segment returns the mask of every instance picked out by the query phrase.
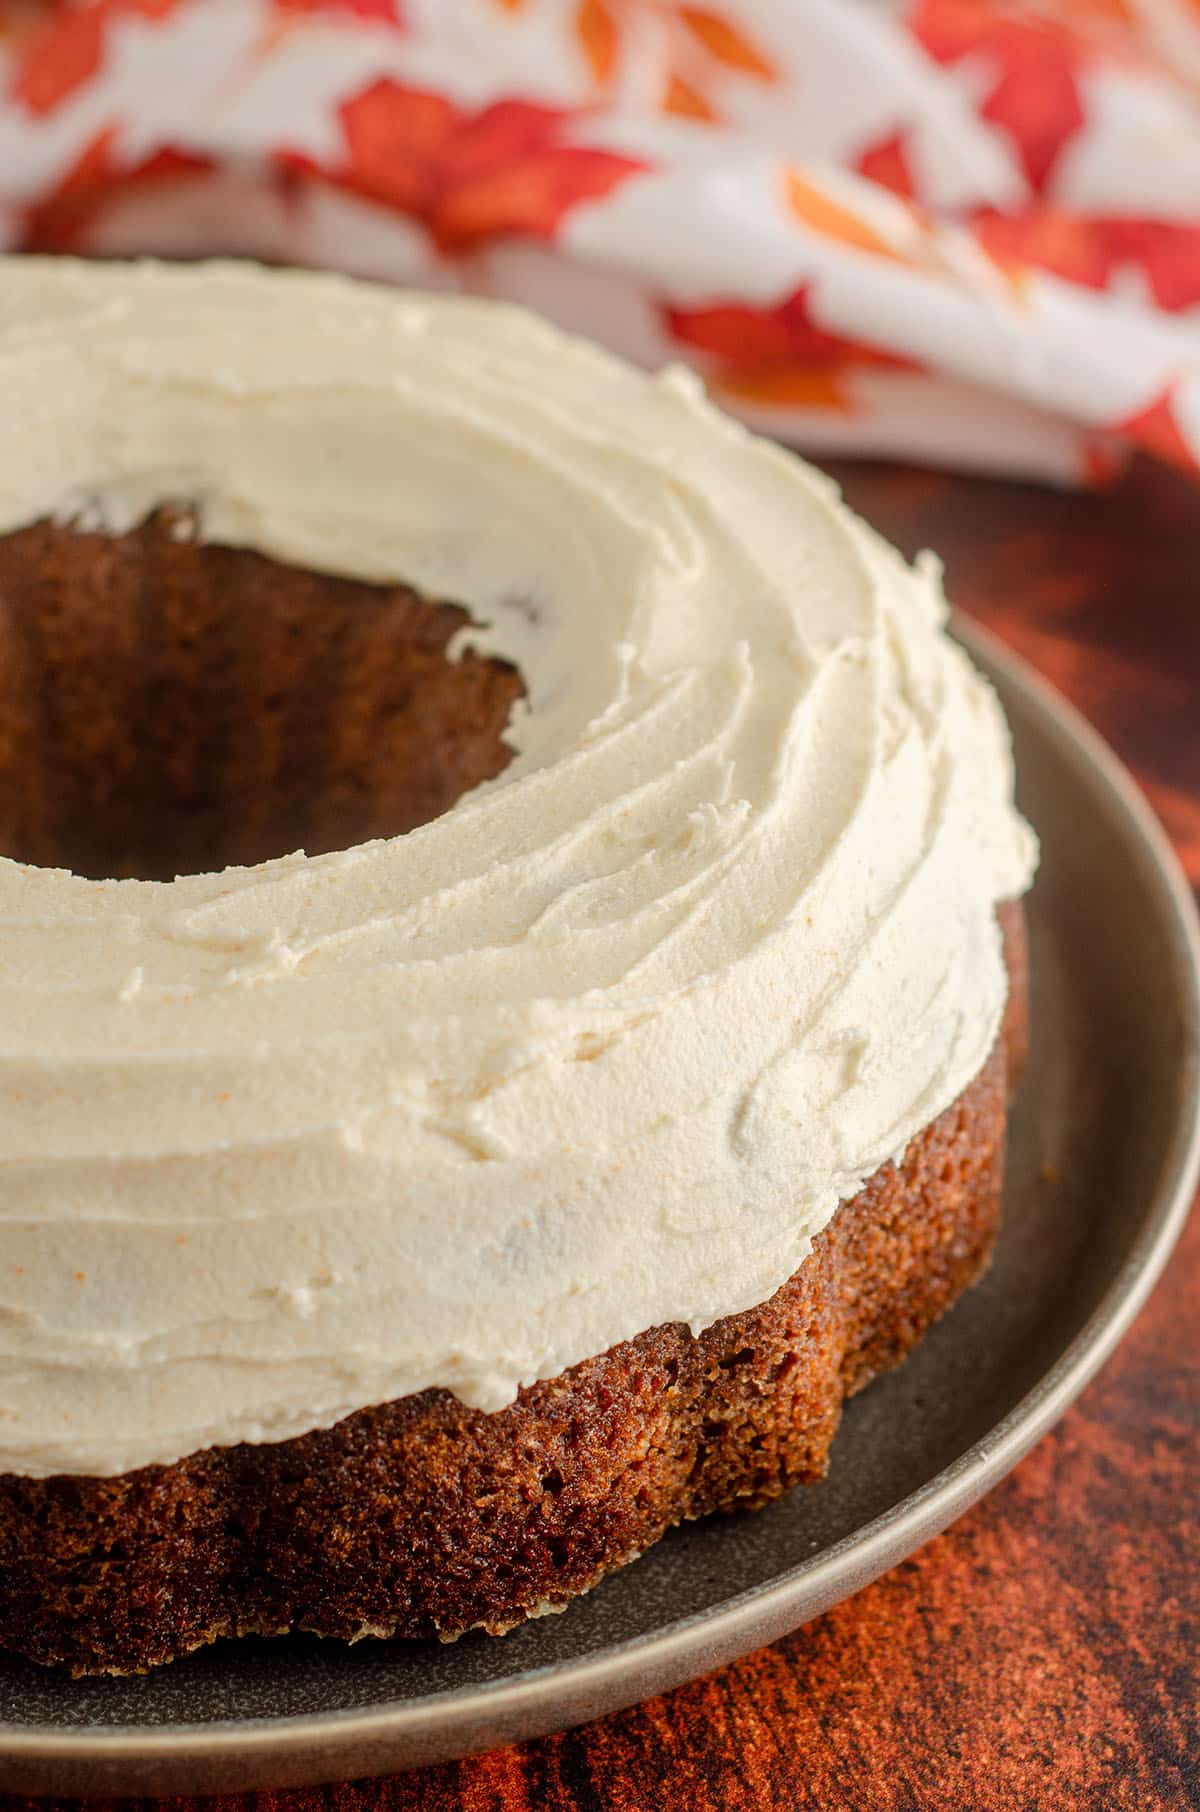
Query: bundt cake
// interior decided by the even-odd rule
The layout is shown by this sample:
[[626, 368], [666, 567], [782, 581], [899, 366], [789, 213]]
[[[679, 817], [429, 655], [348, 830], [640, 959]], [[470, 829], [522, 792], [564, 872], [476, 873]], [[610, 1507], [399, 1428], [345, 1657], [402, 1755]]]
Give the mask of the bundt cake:
[[683, 372], [651, 378], [508, 307], [234, 265], [169, 267], [10, 259], [0, 264], [0, 365], [9, 423], [0, 470], [0, 1647], [80, 1672], [130, 1672], [242, 1632], [452, 1636], [560, 1607], [685, 1518], [764, 1502], [823, 1471], [845, 1397], [902, 1357], [984, 1266], [997, 1226], [1007, 1104], [1026, 1042], [1022, 908], [1036, 847], [1013, 805], [1009, 737], [993, 692], [949, 638], [936, 565], [910, 567], [845, 509], [830, 482], [719, 414]]

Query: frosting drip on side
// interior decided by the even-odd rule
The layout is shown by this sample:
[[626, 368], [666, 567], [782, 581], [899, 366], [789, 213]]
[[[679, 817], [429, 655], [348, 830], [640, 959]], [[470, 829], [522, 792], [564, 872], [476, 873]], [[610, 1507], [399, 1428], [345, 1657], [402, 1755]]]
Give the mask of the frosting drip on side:
[[992, 691], [943, 633], [945, 605], [932, 561], [912, 569], [845, 509], [827, 480], [719, 415], [680, 373], [652, 379], [515, 311], [480, 302], [397, 295], [331, 278], [214, 266], [174, 270], [8, 259], [0, 276], [0, 367], [10, 428], [0, 460], [0, 533], [53, 513], [128, 527], [165, 499], [194, 499], [208, 537], [320, 570], [408, 583], [468, 605], [479, 626], [457, 639], [517, 664], [528, 691], [508, 730], [515, 760], [431, 825], [342, 853], [160, 883], [92, 881], [0, 860], [0, 1472], [111, 1474], [222, 1442], [278, 1440], [433, 1384], [494, 1410], [531, 1382], [666, 1320], [700, 1327], [765, 1299], [795, 1270], [834, 1208], [961, 1092], [992, 1048], [1007, 993], [994, 905], [1025, 890], [1036, 862], [1033, 836], [1014, 811], [1008, 734]]

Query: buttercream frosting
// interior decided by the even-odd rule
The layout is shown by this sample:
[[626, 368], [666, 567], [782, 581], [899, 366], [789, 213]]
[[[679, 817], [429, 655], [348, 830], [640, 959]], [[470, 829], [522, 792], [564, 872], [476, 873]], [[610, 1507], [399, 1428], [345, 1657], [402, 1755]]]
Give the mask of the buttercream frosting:
[[0, 861], [0, 1472], [112, 1474], [234, 1440], [276, 1441], [431, 1385], [495, 1411], [519, 1389], [662, 1321], [703, 1326], [766, 1299], [797, 1267], [834, 1209], [961, 1092], [994, 1044], [1007, 992], [994, 905], [1025, 890], [1035, 862], [1034, 838], [1013, 807], [1009, 736], [993, 692], [948, 638], [937, 564], [905, 562], [845, 509], [828, 480], [715, 411], [685, 373], [649, 377], [511, 308], [243, 267], [91, 266], [10, 258], [0, 266], [0, 532], [53, 513], [125, 529], [164, 499], [194, 503], [206, 537], [363, 580], [403, 580], [468, 607], [476, 625], [457, 639], [517, 663], [528, 693], [508, 727], [512, 764], [432, 824], [340, 853], [158, 883], [106, 882]]

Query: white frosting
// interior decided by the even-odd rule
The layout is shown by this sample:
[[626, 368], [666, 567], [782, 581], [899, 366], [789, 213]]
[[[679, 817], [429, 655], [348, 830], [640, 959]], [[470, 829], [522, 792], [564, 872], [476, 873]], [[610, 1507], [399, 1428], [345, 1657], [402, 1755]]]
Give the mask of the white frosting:
[[98, 509], [118, 529], [164, 498], [199, 499], [208, 536], [367, 580], [402, 578], [473, 610], [476, 644], [518, 663], [530, 699], [511, 724], [512, 766], [433, 823], [395, 840], [165, 884], [93, 881], [0, 859], [0, 1472], [110, 1474], [221, 1442], [279, 1440], [432, 1384], [492, 1411], [517, 1390], [662, 1321], [704, 1325], [766, 1299], [797, 1267], [830, 1214], [973, 1079], [994, 1043], [1007, 992], [994, 904], [1024, 891], [1035, 863], [1033, 836], [1012, 808], [1009, 739], [994, 694], [942, 632], [945, 609], [933, 562], [912, 569], [843, 508], [828, 481], [714, 411], [682, 373], [652, 379], [511, 309], [234, 267], [96, 267], [8, 259], [0, 267], [0, 532], [47, 514]]

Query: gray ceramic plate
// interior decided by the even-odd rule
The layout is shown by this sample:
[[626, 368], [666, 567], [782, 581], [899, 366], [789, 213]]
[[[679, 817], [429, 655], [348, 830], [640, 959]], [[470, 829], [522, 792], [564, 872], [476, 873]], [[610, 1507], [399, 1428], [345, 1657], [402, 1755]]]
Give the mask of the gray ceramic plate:
[[191, 1793], [359, 1777], [449, 1757], [585, 1720], [706, 1671], [818, 1614], [908, 1554], [992, 1486], [1055, 1420], [1107, 1356], [1144, 1299], [1181, 1226], [1198, 1173], [1200, 1014], [1197, 926], [1192, 901], [1163, 836], [1115, 758], [1056, 696], [974, 630], [962, 635], [998, 682], [1014, 729], [1022, 804], [1043, 838], [1043, 869], [1030, 903], [1035, 993], [1033, 1063], [1014, 1117], [1004, 1231], [991, 1272], [898, 1372], [876, 1384], [848, 1408], [828, 1480], [754, 1516], [716, 1520], [677, 1533], [561, 1617], [540, 1620], [498, 1642], [472, 1636], [451, 1647], [365, 1642], [353, 1648], [306, 1639], [225, 1643], [144, 1679], [72, 1682], [13, 1661], [0, 1661], [0, 1787], [30, 1792]]

